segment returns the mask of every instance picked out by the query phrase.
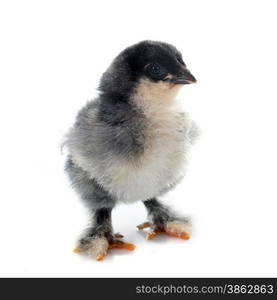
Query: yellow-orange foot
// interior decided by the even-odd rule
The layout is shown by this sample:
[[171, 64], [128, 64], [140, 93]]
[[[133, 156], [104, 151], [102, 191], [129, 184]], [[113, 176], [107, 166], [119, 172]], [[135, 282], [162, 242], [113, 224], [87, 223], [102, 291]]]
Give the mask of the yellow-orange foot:
[[125, 249], [129, 251], [133, 251], [135, 249], [135, 245], [122, 241], [123, 236], [119, 234], [114, 234], [116, 235], [112, 235], [107, 238], [102, 236], [96, 237], [89, 237], [85, 239], [85, 242], [79, 242], [79, 245], [72, 251], [75, 253], [85, 253], [90, 256], [94, 258], [98, 261], [100, 261], [104, 259], [110, 249]]
[[151, 240], [157, 236], [157, 235], [164, 234], [175, 237], [185, 240], [187, 240], [190, 238], [190, 234], [191, 228], [189, 222], [179, 221], [168, 221], [161, 225], [161, 224], [158, 225], [154, 223], [148, 222], [143, 223], [137, 226], [137, 230], [142, 230], [146, 228], [150, 228], [150, 229], [147, 234], [146, 238], [147, 240]]

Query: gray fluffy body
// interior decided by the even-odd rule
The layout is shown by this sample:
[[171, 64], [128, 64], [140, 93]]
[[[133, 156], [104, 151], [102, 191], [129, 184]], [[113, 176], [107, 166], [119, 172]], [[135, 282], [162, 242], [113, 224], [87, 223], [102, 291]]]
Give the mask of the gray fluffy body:
[[80, 245], [86, 249], [92, 248], [97, 238], [106, 239], [109, 243], [114, 237], [111, 222], [111, 210], [119, 202], [131, 203], [137, 201], [143, 201], [147, 210], [149, 218], [156, 226], [163, 227], [167, 221], [185, 220], [176, 216], [171, 210], [160, 203], [157, 198], [173, 188], [182, 178], [185, 172], [187, 153], [197, 134], [197, 130], [194, 124], [176, 103], [175, 98], [180, 88], [184, 84], [195, 82], [194, 78], [188, 70], [179, 51], [173, 46], [165, 43], [149, 41], [143, 41], [126, 49], [119, 54], [101, 78], [98, 97], [89, 103], [78, 113], [75, 123], [67, 135], [65, 144], [69, 152], [65, 169], [68, 174], [73, 187], [92, 212], [92, 222], [91, 226], [80, 240]]

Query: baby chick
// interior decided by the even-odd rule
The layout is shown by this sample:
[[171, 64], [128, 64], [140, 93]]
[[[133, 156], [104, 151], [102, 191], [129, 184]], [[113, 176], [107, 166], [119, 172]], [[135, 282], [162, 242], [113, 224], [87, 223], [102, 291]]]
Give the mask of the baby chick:
[[178, 216], [158, 201], [158, 197], [170, 190], [183, 178], [186, 161], [186, 155], [193, 141], [196, 132], [194, 124], [176, 103], [175, 98], [178, 92], [183, 85], [196, 82], [183, 60], [180, 52], [173, 46], [167, 43], [152, 41], [144, 41], [127, 48], [118, 55], [107, 70], [102, 76], [99, 87], [99, 96], [84, 107], [78, 114], [74, 125], [69, 132], [65, 143], [69, 152], [65, 169], [69, 176], [72, 185], [90, 210], [92, 214], [91, 226], [85, 233], [79, 241], [75, 252], [85, 252], [98, 260], [103, 259], [110, 248], [124, 248], [133, 251], [134, 245], [123, 242], [121, 234], [114, 234], [111, 221], [111, 212], [115, 205], [120, 202], [131, 203], [142, 200], [148, 213], [149, 221], [138, 226], [138, 230], [150, 227], [147, 238], [152, 239], [156, 234], [164, 233], [185, 239], [189, 239], [189, 224], [186, 219]]

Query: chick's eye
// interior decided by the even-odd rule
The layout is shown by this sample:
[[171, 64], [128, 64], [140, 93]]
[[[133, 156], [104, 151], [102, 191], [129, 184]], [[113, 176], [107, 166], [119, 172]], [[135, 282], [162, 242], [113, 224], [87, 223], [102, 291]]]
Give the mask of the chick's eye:
[[149, 66], [149, 69], [151, 73], [156, 75], [160, 74], [161, 70], [161, 67], [157, 64], [153, 64]]
[[151, 72], [155, 74], [158, 74], [160, 71], [160, 66], [156, 65], [152, 65], [154, 66], [151, 66]]

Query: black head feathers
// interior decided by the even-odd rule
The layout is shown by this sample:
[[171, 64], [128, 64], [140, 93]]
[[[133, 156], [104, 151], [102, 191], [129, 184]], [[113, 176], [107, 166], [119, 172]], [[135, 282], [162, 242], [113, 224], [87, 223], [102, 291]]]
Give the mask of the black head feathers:
[[126, 97], [131, 91], [134, 86], [142, 79], [146, 79], [152, 81], [153, 83], [161, 81], [169, 81], [175, 84], [186, 84], [196, 82], [196, 80], [186, 67], [181, 54], [174, 46], [163, 42], [151, 41], [143, 41], [123, 50], [114, 60], [106, 72], [102, 76], [99, 88], [100, 92], [107, 94], [113, 93], [113, 96], [118, 93], [118, 97]]

